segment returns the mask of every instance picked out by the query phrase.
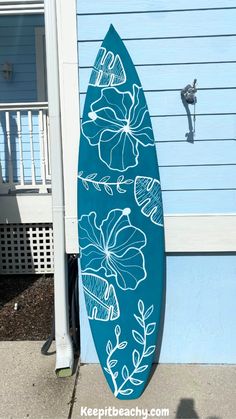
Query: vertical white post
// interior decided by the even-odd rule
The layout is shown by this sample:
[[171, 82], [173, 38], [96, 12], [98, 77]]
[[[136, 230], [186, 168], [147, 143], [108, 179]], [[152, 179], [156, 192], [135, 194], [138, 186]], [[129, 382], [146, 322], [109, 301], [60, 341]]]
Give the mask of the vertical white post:
[[5, 113], [6, 131], [7, 143], [8, 161], [8, 181], [10, 188], [13, 186], [13, 167], [12, 156], [11, 143], [10, 124], [10, 115], [9, 111], [6, 111]]
[[34, 152], [33, 137], [33, 130], [32, 115], [32, 111], [28, 111], [28, 124], [29, 130], [30, 144], [31, 162], [31, 176], [32, 182], [31, 180], [32, 185], [36, 185], [35, 168]]
[[65, 243], [65, 225], [64, 190], [62, 141], [60, 111], [60, 90], [59, 79], [57, 25], [57, 4], [56, 0], [45, 0], [45, 19], [46, 41], [47, 72], [48, 88], [48, 94], [50, 125], [51, 159], [52, 183], [52, 192], [53, 208], [52, 206], [54, 233], [54, 269], [55, 323], [56, 351], [56, 369], [59, 375], [71, 375], [74, 361], [72, 342], [69, 331], [68, 281], [67, 261]]
[[40, 152], [40, 158], [41, 170], [42, 188], [40, 188], [42, 192], [46, 192], [46, 173], [45, 154], [44, 136], [43, 111], [44, 110], [39, 110], [38, 118], [39, 124], [39, 132]]
[[75, 254], [79, 253], [78, 244], [77, 202], [77, 183], [78, 161], [78, 153], [80, 134], [80, 118], [79, 95], [78, 68], [77, 39], [76, 2], [76, 0], [57, 0], [58, 14], [57, 13], [58, 25], [58, 34], [59, 72], [61, 89], [60, 93], [62, 133], [63, 143], [62, 141], [63, 153], [65, 192], [65, 221], [66, 249], [67, 253]]
[[21, 112], [19, 111], [17, 111], [17, 133], [19, 146], [20, 162], [20, 183], [23, 187], [24, 183], [24, 166], [23, 155], [22, 138], [22, 134], [21, 117]]
[[51, 174], [50, 163], [51, 159], [50, 154], [50, 146], [49, 127], [49, 120], [48, 115], [46, 111], [43, 112], [43, 117], [44, 135], [44, 143], [45, 155], [46, 173], [46, 179], [49, 180], [51, 179]]

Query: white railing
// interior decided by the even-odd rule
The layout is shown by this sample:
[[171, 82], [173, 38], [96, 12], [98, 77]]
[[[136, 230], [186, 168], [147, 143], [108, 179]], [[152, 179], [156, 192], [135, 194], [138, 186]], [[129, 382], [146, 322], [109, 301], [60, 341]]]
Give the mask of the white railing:
[[30, 189], [37, 189], [41, 192], [47, 192], [51, 185], [49, 134], [48, 125], [49, 127], [48, 114], [48, 105], [45, 101], [44, 103], [22, 103], [0, 104], [0, 193], [6, 193], [6, 191], [13, 191], [19, 189], [25, 190]]

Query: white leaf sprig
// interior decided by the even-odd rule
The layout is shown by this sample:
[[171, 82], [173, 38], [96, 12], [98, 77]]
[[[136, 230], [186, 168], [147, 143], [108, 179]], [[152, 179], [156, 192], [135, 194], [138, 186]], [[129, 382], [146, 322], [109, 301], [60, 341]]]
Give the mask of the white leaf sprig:
[[113, 190], [115, 186], [117, 192], [120, 193], [124, 193], [128, 192], [123, 187], [134, 183], [134, 180], [130, 179], [126, 179], [123, 175], [119, 176], [116, 181], [112, 182], [110, 180], [110, 176], [106, 176], [102, 177], [99, 181], [97, 178], [97, 173], [93, 173], [86, 176], [85, 177], [82, 170], [78, 174], [78, 179], [80, 179], [83, 185], [86, 190], [89, 190], [89, 185], [93, 185], [94, 188], [98, 191], [102, 191], [102, 187], [104, 189], [107, 194], [112, 195], [114, 194]]

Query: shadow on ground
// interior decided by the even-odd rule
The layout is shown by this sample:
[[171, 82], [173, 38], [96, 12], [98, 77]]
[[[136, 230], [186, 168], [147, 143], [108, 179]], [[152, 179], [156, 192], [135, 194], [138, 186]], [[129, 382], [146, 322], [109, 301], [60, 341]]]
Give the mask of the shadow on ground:
[[[178, 405], [176, 414], [175, 419], [201, 419], [201, 417], [199, 416], [195, 406], [195, 402], [194, 399], [190, 398], [182, 398], [184, 399], [180, 399], [180, 401]], [[216, 416], [210, 416], [205, 419], [221, 419], [220, 417]]]

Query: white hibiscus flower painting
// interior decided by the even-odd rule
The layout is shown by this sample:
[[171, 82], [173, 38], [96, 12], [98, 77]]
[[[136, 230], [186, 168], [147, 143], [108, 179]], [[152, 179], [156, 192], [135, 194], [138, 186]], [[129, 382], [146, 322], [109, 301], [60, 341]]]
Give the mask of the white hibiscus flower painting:
[[110, 87], [102, 89], [100, 98], [91, 104], [88, 114], [88, 119], [82, 125], [82, 131], [91, 146], [97, 146], [100, 160], [108, 167], [112, 170], [123, 172], [130, 168], [137, 166], [139, 157], [139, 147], [154, 146], [154, 138], [149, 114], [143, 93], [142, 88], [134, 83], [132, 93], [128, 91], [120, 92], [116, 87]]
[[146, 279], [145, 259], [142, 250], [147, 244], [146, 236], [142, 230], [131, 224], [130, 217], [130, 208], [122, 209], [114, 209], [110, 211], [100, 225], [97, 222], [97, 214], [93, 211], [86, 215], [82, 215], [79, 221], [79, 229], [80, 245], [82, 257], [81, 262], [82, 272], [97, 272], [102, 268], [105, 272], [106, 278], [113, 277], [118, 287], [124, 291], [136, 289], [140, 282]]

